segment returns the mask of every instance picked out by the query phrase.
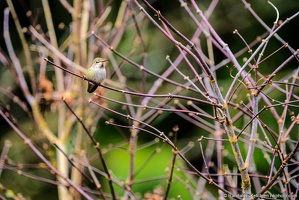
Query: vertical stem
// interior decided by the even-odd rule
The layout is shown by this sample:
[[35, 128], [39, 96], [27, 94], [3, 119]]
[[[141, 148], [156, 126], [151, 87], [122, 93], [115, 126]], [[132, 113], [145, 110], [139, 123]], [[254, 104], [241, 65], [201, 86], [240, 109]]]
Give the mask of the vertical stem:
[[26, 62], [26, 67], [27, 67], [30, 78], [30, 79], [32, 90], [33, 95], [35, 95], [36, 91], [36, 81], [34, 73], [33, 65], [30, 51], [29, 46], [25, 38], [22, 28], [15, 10], [13, 4], [11, 0], [7, 0], [7, 3], [9, 7], [10, 11], [15, 23], [21, 42], [22, 46], [23, 46]]
[[[219, 124], [220, 123], [216, 124], [216, 128], [215, 137], [217, 141], [216, 142], [217, 161], [218, 170], [217, 173], [219, 175], [218, 178], [218, 183], [220, 187], [224, 188], [224, 181], [223, 160], [223, 156], [222, 148], [223, 144], [222, 140], [221, 140], [223, 136], [223, 132], [220, 128]], [[219, 196], [219, 200], [224, 200], [223, 191], [219, 190], [218, 189]]]
[[[57, 40], [55, 33], [56, 33], [55, 30], [53, 23], [51, 11], [49, 5], [48, 0], [42, 0], [42, 3], [45, 15], [48, 32], [51, 43], [54, 47], [58, 49], [58, 45]], [[58, 69], [55, 69], [56, 80], [56, 84], [59, 92], [64, 90], [64, 79], [62, 71]], [[58, 57], [53, 54], [53, 58], [55, 63], [60, 64], [60, 61]]]
[[251, 190], [251, 186], [250, 179], [248, 172], [248, 166], [245, 165], [241, 153], [240, 148], [238, 144], [238, 138], [236, 137], [234, 129], [230, 115], [227, 104], [224, 100], [219, 89], [219, 87], [215, 80], [214, 82], [211, 82], [213, 88], [219, 102], [219, 103], [223, 105], [221, 111], [222, 117], [226, 118], [225, 119], [225, 122], [223, 124], [226, 134], [227, 133], [233, 152], [233, 154], [236, 160], [237, 165], [241, 175], [242, 185], [241, 185], [244, 195], [245, 199], [250, 199]]
[[[258, 119], [259, 118], [255, 117], [252, 122], [251, 132], [250, 137], [249, 143], [248, 150], [246, 158], [245, 163], [246, 168], [248, 168], [252, 160], [255, 147], [256, 138], [257, 132], [258, 123]], [[258, 97], [254, 95], [253, 94], [252, 103], [252, 108], [253, 116], [256, 116], [258, 113]]]
[[[127, 181], [128, 187], [128, 188], [132, 189], [132, 186], [134, 178], [135, 160], [136, 152], [136, 148], [138, 137], [138, 129], [132, 129], [129, 144], [130, 163], [129, 176]], [[137, 118], [135, 119], [139, 119], [142, 113], [142, 109], [138, 109], [135, 117]], [[135, 127], [139, 127], [139, 122], [134, 120], [133, 122], [133, 126]]]
[[[52, 17], [51, 11], [49, 5], [48, 0], [42, 0], [42, 3], [45, 15], [46, 22], [51, 43], [54, 47], [58, 49], [58, 45], [54, 27]], [[66, 177], [68, 177], [69, 170], [68, 169], [68, 161], [63, 154], [59, 151], [57, 151], [57, 166], [59, 171]], [[59, 138], [63, 138], [63, 136], [65, 133], [64, 129], [65, 119], [65, 109], [62, 105], [58, 105], [58, 134]], [[62, 71], [58, 69], [55, 69], [56, 81], [57, 88], [59, 92], [63, 92], [64, 90], [64, 79]], [[71, 199], [71, 195], [68, 190], [64, 187], [60, 185], [58, 188], [59, 198], [67, 199]], [[67, 148], [65, 142], [66, 141], [61, 141], [59, 146], [60, 148], [63, 152], [67, 152]], [[56, 63], [60, 63], [60, 61], [58, 57], [54, 54], [53, 53], [53, 58], [55, 62]], [[58, 177], [63, 183], [65, 181]]]
[[173, 127], [174, 135], [174, 139], [173, 143], [175, 147], [172, 150], [174, 155], [173, 156], [172, 162], [171, 164], [171, 168], [170, 172], [167, 186], [166, 191], [164, 196], [164, 200], [168, 200], [167, 199], [170, 189], [172, 182], [174, 170], [176, 159], [178, 152], [178, 150], [176, 146], [177, 140], [177, 135], [179, 128], [180, 127], [177, 126]]
[[[88, 0], [80, 0], [82, 1], [77, 1], [74, 7], [77, 13], [78, 14], [74, 14], [74, 20], [76, 20], [74, 31], [75, 29], [75, 38], [77, 44], [75, 49], [79, 51], [75, 54], [75, 58], [81, 66], [86, 66], [87, 60], [87, 42], [85, 38], [87, 34], [87, 32], [89, 25], [89, 20], [90, 4]], [[78, 130], [76, 136], [75, 142], [74, 151], [78, 153], [85, 149], [86, 147], [82, 141], [86, 141], [86, 136], [83, 132], [83, 127], [78, 125]], [[86, 98], [86, 83], [79, 80], [75, 80], [80, 87], [79, 98], [84, 99]], [[76, 171], [73, 167], [72, 174], [72, 179], [76, 184], [81, 185], [82, 183], [82, 175]], [[84, 122], [86, 118], [85, 112], [85, 108], [84, 104], [79, 104], [77, 107], [78, 115]], [[77, 191], [75, 194], [78, 199], [80, 194]], [[80, 159], [82, 158], [77, 158]], [[78, 124], [79, 125], [79, 121]]]

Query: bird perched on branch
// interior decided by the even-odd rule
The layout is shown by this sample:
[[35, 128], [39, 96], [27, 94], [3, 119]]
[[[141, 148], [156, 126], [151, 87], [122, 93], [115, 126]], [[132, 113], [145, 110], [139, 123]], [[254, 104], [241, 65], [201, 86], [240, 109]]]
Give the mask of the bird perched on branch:
[[105, 62], [109, 60], [105, 60], [99, 57], [98, 57], [94, 59], [93, 62], [92, 66], [89, 68], [86, 74], [86, 78], [95, 82], [99, 84], [95, 84], [91, 82], [88, 82], [88, 86], [87, 91], [90, 93], [94, 92], [97, 88], [99, 86], [97, 85], [102, 83], [106, 77], [106, 70], [104, 65], [104, 61]]

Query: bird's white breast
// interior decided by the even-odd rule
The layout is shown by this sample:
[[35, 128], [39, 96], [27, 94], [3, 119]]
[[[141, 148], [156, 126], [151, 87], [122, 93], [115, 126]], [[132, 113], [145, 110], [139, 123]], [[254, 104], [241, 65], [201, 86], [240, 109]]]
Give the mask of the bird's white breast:
[[99, 68], [95, 69], [94, 77], [91, 79], [99, 83], [101, 83], [106, 77], [106, 70], [103, 68]]

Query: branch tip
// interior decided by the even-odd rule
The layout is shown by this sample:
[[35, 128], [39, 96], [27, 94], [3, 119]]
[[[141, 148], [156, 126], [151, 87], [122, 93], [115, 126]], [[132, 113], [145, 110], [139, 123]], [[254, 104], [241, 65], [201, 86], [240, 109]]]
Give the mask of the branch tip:
[[279, 16], [279, 12], [277, 8], [276, 8], [272, 2], [268, 1], [268, 2], [275, 10], [277, 15], [276, 19], [274, 23], [274, 25], [277, 25], [278, 24]]

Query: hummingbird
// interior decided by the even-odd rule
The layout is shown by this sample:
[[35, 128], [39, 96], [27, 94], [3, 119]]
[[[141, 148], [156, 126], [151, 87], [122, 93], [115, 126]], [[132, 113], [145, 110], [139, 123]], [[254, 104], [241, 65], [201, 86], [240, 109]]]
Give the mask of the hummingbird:
[[[103, 82], [106, 77], [106, 70], [104, 66], [104, 62], [108, 61], [109, 60], [105, 60], [99, 57], [98, 57], [94, 59], [93, 62], [92, 66], [89, 68], [86, 74], [86, 78], [95, 82], [99, 84]], [[91, 93], [95, 91], [97, 89], [98, 85], [91, 82], [88, 82], [88, 85], [87, 92]]]

